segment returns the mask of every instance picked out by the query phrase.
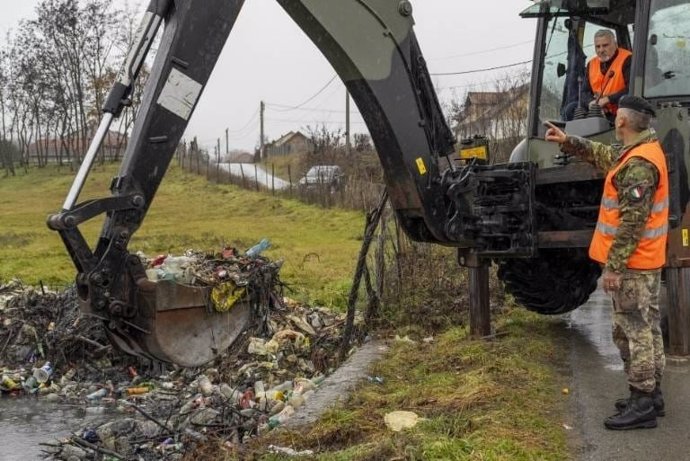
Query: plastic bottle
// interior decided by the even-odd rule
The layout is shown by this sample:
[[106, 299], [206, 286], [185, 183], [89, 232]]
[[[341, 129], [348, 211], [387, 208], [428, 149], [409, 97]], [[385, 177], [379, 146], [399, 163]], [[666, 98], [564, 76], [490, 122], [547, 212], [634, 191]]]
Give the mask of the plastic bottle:
[[259, 256], [262, 252], [271, 247], [271, 243], [267, 238], [263, 238], [260, 242], [252, 247], [246, 251], [246, 256], [250, 258], [255, 258]]
[[290, 418], [295, 413], [295, 409], [291, 405], [287, 405], [277, 414], [269, 418], [269, 427], [274, 428], [282, 424]]
[[163, 272], [163, 276], [159, 273], [157, 278], [164, 280], [174, 280], [183, 283], [189, 283], [189, 273], [184, 269], [192, 262], [192, 258], [185, 256], [168, 256], [160, 267]]
[[43, 383], [47, 381], [52, 374], [53, 370], [52, 366], [50, 362], [46, 362], [43, 366], [34, 370], [33, 375], [38, 383]]
[[89, 400], [99, 400], [107, 395], [108, 391], [104, 388], [102, 388], [92, 393], [87, 395], [86, 398]]
[[26, 393], [33, 394], [37, 392], [38, 390], [38, 383], [34, 376], [31, 376], [25, 380], [22, 385]]

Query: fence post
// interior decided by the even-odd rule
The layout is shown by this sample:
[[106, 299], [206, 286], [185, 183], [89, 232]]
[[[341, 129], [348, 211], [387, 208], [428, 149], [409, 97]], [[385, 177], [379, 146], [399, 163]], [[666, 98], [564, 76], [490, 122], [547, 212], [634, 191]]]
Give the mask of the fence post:
[[288, 169], [289, 188], [289, 192], [292, 197], [293, 187], [291, 173], [291, 165], [289, 164], [287, 165]]
[[241, 162], [240, 165], [241, 177], [242, 183], [242, 187], [246, 189], [247, 188], [246, 184], [245, 175], [243, 169], [243, 165]]
[[272, 195], [275, 195], [275, 166], [273, 162], [272, 165], [272, 176], [271, 181], [272, 179], [272, 186], [271, 184], [272, 190]]

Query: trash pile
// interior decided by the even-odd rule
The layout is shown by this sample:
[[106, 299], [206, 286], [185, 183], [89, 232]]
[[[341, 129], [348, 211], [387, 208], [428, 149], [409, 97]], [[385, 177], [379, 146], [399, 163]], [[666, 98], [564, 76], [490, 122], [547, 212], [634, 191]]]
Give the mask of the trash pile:
[[16, 396], [22, 394], [49, 394], [53, 364], [59, 364], [61, 371], [66, 371], [80, 364], [80, 378], [85, 380], [98, 379], [112, 371], [111, 357], [118, 356], [129, 359], [126, 355], [116, 353], [109, 343], [99, 321], [81, 316], [77, 302], [75, 289], [70, 289], [59, 293], [27, 287], [17, 280], [0, 286], [0, 369], [0, 392]]
[[[309, 398], [325, 376], [335, 368], [344, 316], [322, 308], [305, 307], [285, 297], [270, 310], [261, 328], [245, 332], [229, 350], [204, 367], [191, 369], [157, 363], [124, 354], [109, 344], [98, 320], [81, 316], [73, 289], [59, 293], [45, 292], [14, 282], [0, 287], [0, 377], [0, 392], [5, 396], [43, 399], [48, 402], [83, 405], [87, 413], [103, 414], [105, 423], [95, 427], [81, 427], [68, 438], [43, 444], [52, 459], [179, 459], [199, 444], [212, 438], [219, 439], [227, 450], [236, 449], [249, 438], [281, 425]], [[148, 260], [147, 277], [161, 279], [172, 277], [180, 283], [211, 284], [230, 279], [239, 287], [247, 286], [253, 265], [244, 265], [226, 248], [223, 254], [214, 259], [190, 251], [183, 256]], [[277, 273], [280, 263], [271, 266]]]

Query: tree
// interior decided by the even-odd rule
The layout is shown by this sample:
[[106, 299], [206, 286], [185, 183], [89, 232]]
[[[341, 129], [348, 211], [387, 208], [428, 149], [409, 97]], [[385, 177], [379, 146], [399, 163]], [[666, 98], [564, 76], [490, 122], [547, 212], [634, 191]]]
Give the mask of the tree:
[[[73, 168], [85, 153], [100, 117], [105, 98], [117, 76], [117, 72], [134, 40], [136, 19], [132, 10], [118, 11], [114, 5], [118, 3], [105, 0], [42, 0], [36, 8], [36, 19], [21, 22], [0, 48], [0, 140], [8, 140], [18, 145], [21, 153], [20, 163], [24, 165], [34, 161], [40, 166], [45, 165], [52, 156], [59, 165], [66, 160]], [[141, 96], [142, 81], [147, 75], [145, 70], [133, 93], [133, 108], [122, 113], [120, 128], [128, 131], [132, 125]], [[108, 149], [109, 159], [115, 159], [126, 142], [126, 135], [116, 135], [118, 149]], [[101, 152], [101, 160], [105, 159], [106, 152]], [[7, 168], [9, 164], [3, 159], [3, 165]]]
[[493, 162], [506, 162], [512, 150], [519, 141], [526, 136], [527, 121], [529, 108], [528, 83], [529, 75], [524, 72], [519, 72], [504, 77], [494, 82], [493, 91], [467, 92], [463, 100], [455, 100], [450, 103], [450, 120], [456, 135], [460, 140], [478, 135], [484, 136], [489, 139]]

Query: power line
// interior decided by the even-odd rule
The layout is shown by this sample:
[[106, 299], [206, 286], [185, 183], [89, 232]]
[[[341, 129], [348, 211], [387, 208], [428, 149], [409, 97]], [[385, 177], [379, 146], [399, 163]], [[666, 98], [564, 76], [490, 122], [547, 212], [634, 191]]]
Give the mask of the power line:
[[531, 63], [533, 60], [529, 60], [506, 65], [492, 67], [490, 68], [477, 69], [466, 71], [455, 72], [437, 73], [430, 73], [431, 76], [443, 76], [462, 75], [476, 73], [485, 72], [489, 71], [502, 69], [507, 68], [514, 67]]
[[281, 112], [286, 112], [298, 109], [305, 105], [314, 99], [319, 95], [337, 78], [337, 74], [334, 74], [332, 78], [320, 89], [313, 95], [301, 103], [295, 106], [283, 105], [287, 108], [283, 110], [275, 110]]
[[[290, 111], [294, 110], [307, 111], [312, 111], [330, 113], [344, 113], [347, 111], [342, 110], [338, 110], [322, 109], [315, 107], [304, 107], [296, 108], [292, 106], [283, 105], [283, 104], [266, 103], [266, 107], [274, 107], [289, 108]], [[271, 109], [277, 112], [286, 112], [288, 111], [277, 109]]]
[[[265, 120], [268, 122], [272, 122], [295, 123], [311, 123], [328, 125], [337, 124], [344, 124], [344, 122], [340, 121], [313, 120], [286, 119], [272, 118]], [[351, 121], [352, 124], [367, 125], [362, 121]]]
[[257, 130], [255, 129], [250, 131], [249, 131], [241, 135], [232, 135], [231, 134], [230, 139], [235, 141], [248, 138], [248, 137], [256, 135], [258, 136]]
[[256, 121], [256, 116], [258, 115], [259, 109], [256, 109], [256, 110], [247, 122], [242, 128], [238, 129], [228, 129], [229, 133], [240, 133], [244, 131], [249, 127]]
[[478, 51], [461, 54], [437, 58], [431, 58], [427, 61], [437, 61], [448, 60], [461, 57], [471, 56], [483, 54], [517, 47], [527, 44], [531, 44], [534, 43], [534, 40], [527, 40], [529, 41], [520, 42], [515, 44], [496, 47], [494, 48]]
[[511, 82], [517, 79], [514, 78], [505, 78], [501, 79], [493, 80], [490, 81], [473, 83], [461, 85], [456, 85], [441, 87], [437, 87], [434, 89], [438, 92], [455, 89], [462, 89], [482, 87], [491, 87], [501, 83]]

